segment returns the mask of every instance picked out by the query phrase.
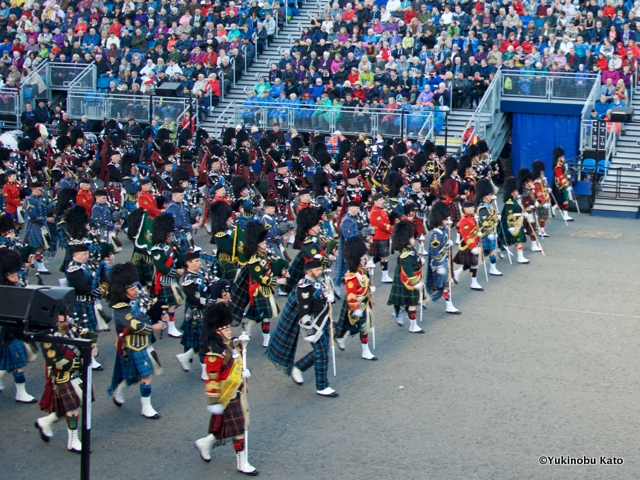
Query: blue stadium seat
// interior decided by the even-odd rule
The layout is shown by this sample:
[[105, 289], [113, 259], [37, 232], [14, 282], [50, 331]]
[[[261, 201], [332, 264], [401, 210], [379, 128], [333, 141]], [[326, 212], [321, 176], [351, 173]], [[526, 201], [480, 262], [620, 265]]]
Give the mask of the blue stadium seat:
[[596, 167], [596, 160], [592, 158], [584, 158], [582, 162], [582, 169], [581, 169], [583, 173], [591, 173], [595, 171]]
[[611, 161], [607, 160], [600, 160], [597, 165], [597, 169], [596, 173], [600, 175], [605, 175], [610, 167], [611, 163]]
[[105, 90], [109, 88], [109, 84], [111, 79], [106, 75], [103, 75], [98, 78], [97, 83], [97, 88], [100, 90]]

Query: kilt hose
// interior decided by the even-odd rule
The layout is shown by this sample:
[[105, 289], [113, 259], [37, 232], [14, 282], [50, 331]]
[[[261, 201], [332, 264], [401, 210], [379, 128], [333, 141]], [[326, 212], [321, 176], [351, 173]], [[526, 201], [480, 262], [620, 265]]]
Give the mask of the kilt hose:
[[329, 355], [329, 329], [330, 322], [326, 322], [322, 330], [323, 334], [316, 342], [312, 344], [313, 350], [296, 362], [295, 366], [303, 372], [315, 365], [316, 389], [319, 391], [329, 387], [328, 375]]
[[17, 369], [25, 367], [27, 364], [25, 349], [24, 345], [21, 340], [13, 339], [0, 351], [0, 371], [13, 371]]
[[373, 257], [384, 258], [389, 257], [390, 247], [390, 240], [373, 240], [371, 246], [369, 250], [369, 256]]
[[130, 386], [140, 379], [149, 376], [153, 374], [153, 367], [146, 348], [140, 351], [136, 351], [124, 348], [125, 355], [117, 354], [111, 384], [107, 391], [111, 395], [121, 382], [126, 380]]
[[213, 434], [217, 440], [243, 435], [245, 432], [245, 421], [244, 412], [242, 406], [241, 395], [239, 392], [234, 399], [229, 403], [221, 415], [211, 415], [209, 427], [209, 433]]
[[420, 294], [419, 290], [408, 290], [401, 281], [401, 267], [400, 262], [398, 262], [394, 274], [392, 286], [387, 305], [398, 306], [413, 306], [418, 305]]

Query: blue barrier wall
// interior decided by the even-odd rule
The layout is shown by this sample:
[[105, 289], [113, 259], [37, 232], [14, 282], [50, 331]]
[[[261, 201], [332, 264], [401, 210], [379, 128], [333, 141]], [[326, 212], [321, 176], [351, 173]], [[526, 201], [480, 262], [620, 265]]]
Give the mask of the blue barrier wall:
[[565, 151], [565, 159], [571, 159], [579, 154], [581, 116], [554, 115], [527, 113], [513, 113], [512, 130], [512, 172], [515, 177], [519, 168], [530, 168], [534, 160], [538, 159], [543, 161], [546, 165], [546, 177], [551, 179], [552, 159], [553, 149], [557, 146], [562, 146]]

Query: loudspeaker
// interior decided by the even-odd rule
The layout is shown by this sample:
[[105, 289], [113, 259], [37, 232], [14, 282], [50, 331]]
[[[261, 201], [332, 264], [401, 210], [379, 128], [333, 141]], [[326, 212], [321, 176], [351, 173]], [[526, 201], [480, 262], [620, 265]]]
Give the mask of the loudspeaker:
[[633, 107], [612, 107], [611, 112], [610, 121], [615, 122], [629, 123], [633, 121], [633, 115], [634, 111]]
[[0, 286], [0, 303], [3, 307], [0, 312], [0, 324], [33, 332], [50, 329], [56, 326], [58, 315], [71, 312], [75, 303], [75, 290], [71, 288], [40, 286], [18, 287]]
[[179, 97], [179, 90], [183, 85], [180, 83], [169, 82], [165, 82], [155, 89], [155, 95], [159, 96], [172, 97]]

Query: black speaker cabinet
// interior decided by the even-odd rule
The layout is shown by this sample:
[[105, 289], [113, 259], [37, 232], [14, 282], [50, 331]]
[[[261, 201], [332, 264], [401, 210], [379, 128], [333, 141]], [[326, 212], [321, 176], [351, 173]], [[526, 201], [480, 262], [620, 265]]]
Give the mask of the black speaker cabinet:
[[155, 95], [159, 96], [172, 97], [179, 97], [179, 91], [182, 85], [181, 83], [173, 82], [165, 82], [155, 89]]
[[611, 115], [610, 120], [613, 122], [631, 123], [633, 120], [633, 107], [613, 107], [611, 110]]

